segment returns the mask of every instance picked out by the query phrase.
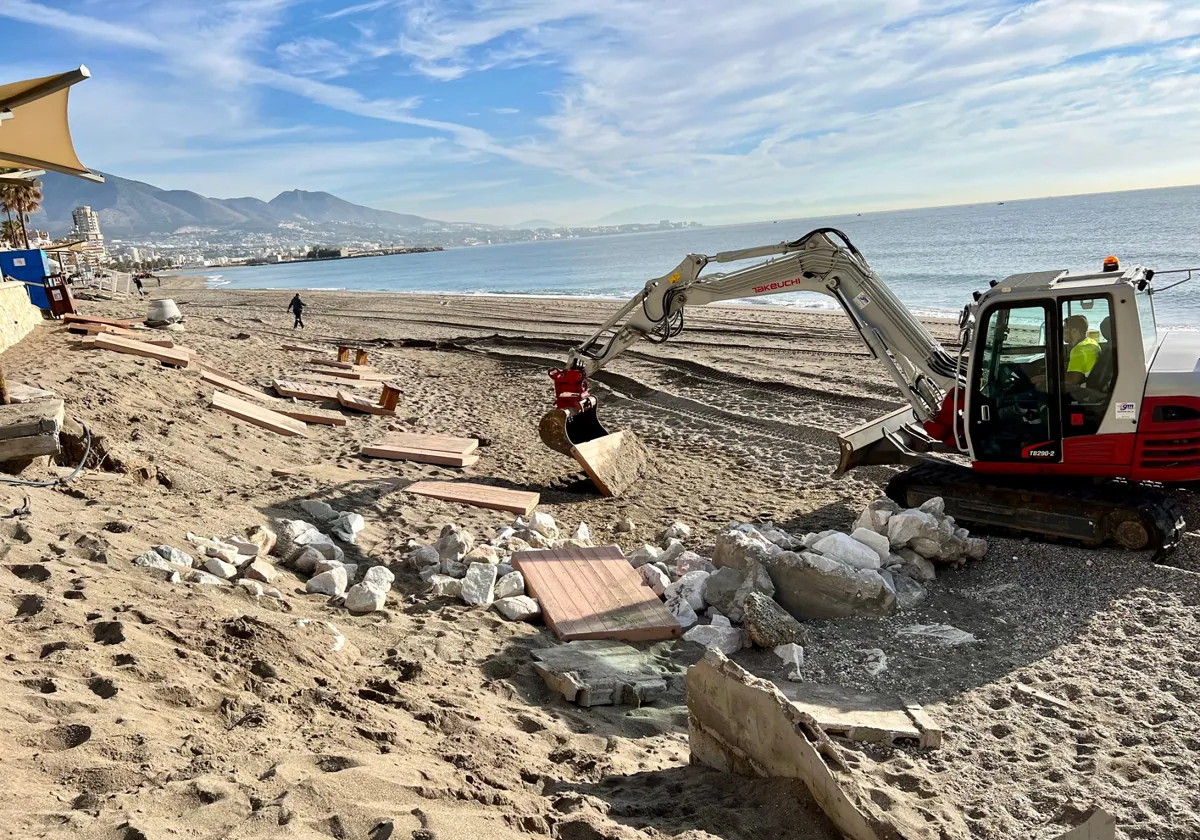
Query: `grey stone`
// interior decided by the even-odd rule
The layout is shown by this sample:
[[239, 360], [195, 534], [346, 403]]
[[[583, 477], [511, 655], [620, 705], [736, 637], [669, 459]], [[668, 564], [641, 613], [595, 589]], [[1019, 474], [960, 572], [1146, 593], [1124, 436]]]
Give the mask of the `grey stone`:
[[151, 568], [166, 571], [177, 571], [179, 567], [171, 563], [165, 559], [157, 552], [150, 550], [137, 557], [132, 561], [135, 566], [146, 568]]
[[223, 542], [234, 547], [240, 555], [244, 555], [252, 557], [265, 553], [258, 544], [241, 538], [235, 535], [231, 535], [224, 538]]
[[330, 538], [310, 523], [300, 520], [284, 520], [279, 531], [279, 538], [275, 552], [291, 563], [307, 547], [311, 547], [328, 559], [343, 560], [344, 554], [340, 547], [336, 546]]
[[881, 498], [870, 503], [863, 511], [855, 522], [855, 528], [866, 528], [882, 535], [887, 535], [888, 523], [891, 516], [901, 510], [900, 506], [890, 499], [886, 498]]
[[717, 535], [712, 561], [715, 566], [742, 569], [753, 563], [764, 563], [771, 555], [768, 548], [769, 543], [753, 530], [752, 534], [733, 526]]
[[774, 594], [779, 604], [793, 616], [799, 619], [841, 618], [854, 616], [875, 617], [890, 615], [895, 609], [895, 598], [887, 589], [880, 574], [873, 570], [856, 570], [823, 556], [806, 551], [801, 553], [785, 552], [770, 559], [766, 568], [775, 586]]
[[665, 607], [685, 630], [698, 622], [698, 615], [689, 603], [683, 591], [676, 591], [666, 599]]
[[408, 554], [406, 559], [413, 568], [419, 572], [426, 568], [436, 565], [440, 565], [441, 559], [437, 548], [432, 545], [422, 545], [411, 550]]
[[497, 579], [503, 578], [505, 576], [512, 573], [514, 570], [513, 566], [505, 563], [497, 564]]
[[861, 543], [874, 551], [877, 555], [881, 564], [886, 563], [890, 555], [890, 542], [886, 536], [875, 531], [863, 528], [856, 528], [850, 535], [854, 540]]
[[462, 585], [462, 599], [467, 605], [482, 606], [490, 605], [494, 598], [494, 589], [496, 582], [496, 565], [480, 563], [472, 563], [468, 568]]
[[706, 647], [719, 650], [729, 656], [746, 647], [746, 633], [740, 628], [711, 625], [698, 625], [687, 631], [683, 636], [685, 640], [697, 643]]
[[881, 564], [880, 557], [874, 549], [843, 533], [835, 532], [816, 542], [812, 550], [855, 569], [878, 569]]
[[352, 586], [346, 593], [345, 607], [350, 613], [362, 614], [374, 612], [383, 608], [386, 604], [387, 590], [375, 585], [364, 582]]
[[430, 588], [428, 590], [430, 597], [437, 598], [443, 597], [461, 599], [463, 580], [439, 574], [433, 574], [429, 579]]
[[666, 590], [671, 584], [669, 576], [656, 564], [651, 563], [641, 566], [638, 570], [640, 576], [643, 583], [651, 589], [658, 596], [663, 596]]
[[376, 565], [367, 569], [362, 581], [362, 583], [374, 586], [386, 592], [390, 590], [395, 580], [395, 575], [389, 568], [383, 565]]
[[262, 590], [264, 595], [279, 600], [283, 601], [283, 596], [280, 590], [275, 587], [263, 587]]
[[686, 540], [692, 535], [692, 528], [685, 523], [677, 521], [663, 530], [658, 537], [658, 543], [665, 548], [670, 540]]
[[349, 544], [356, 544], [358, 535], [365, 529], [366, 525], [364, 518], [359, 513], [345, 512], [338, 515], [329, 525], [332, 535]]
[[590, 529], [586, 522], [580, 522], [573, 535], [574, 540], [585, 544], [590, 545], [592, 540]]
[[897, 548], [909, 545], [916, 539], [927, 539], [936, 540], [940, 535], [938, 519], [927, 512], [916, 510], [906, 510], [892, 515], [888, 521], [888, 536], [890, 544], [893, 548]]
[[640, 705], [654, 701], [667, 691], [666, 673], [652, 654], [613, 640], [582, 640], [533, 651], [534, 667], [550, 689], [563, 694], [566, 700], [585, 707], [617, 704]]
[[306, 585], [306, 592], [310, 594], [322, 594], [330, 597], [343, 595], [347, 587], [347, 576], [345, 567], [337, 567], [316, 575], [309, 580]]
[[182, 568], [192, 568], [195, 564], [194, 559], [186, 553], [173, 547], [165, 545], [158, 545], [153, 547], [153, 551], [160, 555], [164, 560], [173, 565]]
[[870, 676], [877, 676], [885, 671], [887, 667], [887, 657], [883, 650], [877, 648], [860, 651], [864, 656], [864, 669]]
[[461, 561], [447, 559], [442, 562], [441, 567], [442, 573], [452, 577], [462, 578], [467, 574], [468, 564]]
[[539, 511], [532, 514], [526, 526], [527, 529], [537, 533], [548, 540], [553, 540], [558, 538], [559, 534], [559, 530], [555, 521], [551, 515]]
[[675, 566], [676, 574], [680, 576], [692, 571], [705, 571], [711, 573], [715, 571], [717, 567], [707, 559], [692, 551], [685, 551], [676, 559]]
[[506, 619], [512, 621], [527, 621], [537, 617], [541, 612], [540, 607], [535, 599], [522, 595], [499, 598], [493, 603], [493, 607]]
[[674, 598], [676, 594], [686, 600], [693, 610], [700, 611], [706, 607], [705, 588], [710, 577], [709, 573], [701, 571], [694, 571], [681, 576], [678, 580], [665, 587], [663, 594], [668, 598]]
[[256, 559], [251, 562], [244, 568], [243, 572], [244, 578], [261, 582], [267, 584], [273, 584], [279, 573], [272, 564], [262, 559]]
[[917, 624], [902, 628], [897, 632], [901, 635], [915, 636], [930, 639], [944, 645], [953, 646], [970, 643], [977, 641], [977, 637], [968, 632], [947, 624], [931, 624], [925, 625]]
[[229, 580], [237, 575], [237, 568], [232, 564], [224, 561], [216, 557], [208, 557], [204, 565], [204, 569], [211, 574], [224, 580]]
[[475, 562], [494, 564], [499, 564], [499, 556], [495, 547], [490, 545], [477, 545], [468, 552], [463, 559], [464, 563], [469, 564]]
[[965, 555], [971, 559], [978, 560], [982, 560], [986, 555], [988, 548], [988, 544], [984, 539], [976, 538], [969, 538], [965, 540], [966, 544]]
[[244, 578], [237, 581], [237, 585], [246, 590], [248, 594], [254, 597], [261, 597], [264, 593], [264, 589], [260, 582], [250, 579]]
[[188, 580], [193, 583], [200, 585], [213, 586], [230, 586], [229, 581], [198, 569], [192, 569], [189, 573]]
[[939, 497], [932, 497], [920, 505], [918, 509], [939, 519], [945, 516], [945, 504], [943, 498]]
[[654, 546], [648, 545], [644, 545], [629, 554], [627, 558], [630, 564], [635, 568], [639, 568], [644, 565], [656, 561], [661, 556], [662, 550]]
[[514, 571], [503, 577], [498, 578], [494, 587], [494, 598], [498, 600], [508, 598], [524, 595], [525, 591], [525, 581], [522, 573], [518, 571]]
[[930, 582], [936, 578], [936, 571], [933, 563], [916, 552], [910, 549], [898, 549], [897, 556], [902, 560], [901, 574], [920, 582]]
[[627, 517], [619, 520], [614, 524], [613, 529], [614, 533], [633, 533], [635, 530], [635, 524], [632, 519]]
[[917, 537], [909, 541], [909, 544], [915, 552], [924, 557], [929, 559], [938, 558], [943, 554], [943, 545], [939, 540], [922, 537]]
[[206, 557], [215, 558], [236, 567], [239, 553], [234, 546], [215, 542], [209, 544], [205, 550]]
[[798, 621], [771, 598], [760, 592], [751, 592], [745, 600], [743, 621], [746, 632], [752, 642], [759, 647], [772, 649], [788, 643], [803, 644], [807, 641], [805, 631]]
[[769, 597], [774, 595], [775, 587], [765, 567], [757, 562], [749, 562], [743, 570], [727, 567], [720, 568], [706, 579], [703, 596], [705, 601], [735, 622], [742, 621], [744, 602], [751, 592], [761, 592]]
[[902, 611], [912, 609], [925, 600], [927, 594], [923, 586], [911, 578], [903, 575], [898, 575], [893, 577], [893, 582], [898, 609]]
[[443, 564], [447, 561], [461, 561], [473, 547], [475, 539], [471, 533], [454, 525], [448, 525], [443, 529], [435, 547]]
[[251, 528], [247, 533], [248, 540], [258, 546], [261, 554], [265, 556], [271, 554], [276, 544], [278, 537], [274, 530], [265, 525], [258, 525]]
[[304, 500], [300, 502], [300, 507], [309, 515], [319, 522], [327, 522], [335, 518], [339, 513], [326, 503], [318, 500]]
[[669, 566], [674, 564], [678, 558], [687, 551], [678, 539], [670, 539], [662, 552], [656, 559], [657, 562], [663, 563]]
[[299, 572], [305, 574], [311, 574], [315, 572], [317, 565], [326, 561], [326, 556], [315, 548], [305, 546], [291, 559], [291, 565]]

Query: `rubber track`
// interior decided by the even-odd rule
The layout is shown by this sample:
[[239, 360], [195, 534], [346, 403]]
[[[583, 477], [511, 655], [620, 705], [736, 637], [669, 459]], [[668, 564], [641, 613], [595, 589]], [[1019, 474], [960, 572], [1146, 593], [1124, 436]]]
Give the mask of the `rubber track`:
[[1113, 513], [1122, 511], [1139, 517], [1151, 532], [1151, 542], [1145, 550], [1155, 550], [1155, 559], [1160, 559], [1174, 550], [1184, 535], [1184, 512], [1176, 500], [1158, 486], [1112, 481], [1097, 484], [1093, 482], [1048, 482], [1041, 478], [1026, 484], [1017, 479], [980, 475], [965, 467], [943, 462], [924, 462], [894, 476], [887, 486], [887, 495], [902, 506], [909, 506], [908, 491], [914, 484], [945, 488], [939, 494], [952, 503], [955, 498], [981, 499], [980, 489], [995, 490], [995, 503], [1011, 502], [1006, 496], [1017, 494], [1024, 496], [1017, 505], [1010, 503], [1011, 519], [1000, 527], [1037, 536], [1042, 541], [1075, 543], [1092, 547], [1114, 542], [1101, 533], [1093, 540], [1063, 538], [1059, 535], [1041, 532], [1020, 514], [1024, 511], [1043, 511], [1049, 513], [1085, 516], [1098, 523]]

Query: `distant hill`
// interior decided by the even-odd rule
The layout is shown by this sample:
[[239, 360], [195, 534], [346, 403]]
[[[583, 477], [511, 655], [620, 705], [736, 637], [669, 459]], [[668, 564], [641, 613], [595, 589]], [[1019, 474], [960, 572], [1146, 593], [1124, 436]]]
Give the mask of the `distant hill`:
[[547, 220], [541, 219], [534, 219], [515, 225], [513, 229], [522, 230], [555, 229], [563, 226]]
[[79, 205], [90, 205], [100, 216], [101, 229], [108, 238], [119, 238], [171, 233], [182, 228], [210, 228], [222, 231], [239, 230], [264, 230], [277, 227], [280, 222], [343, 223], [375, 226], [395, 230], [416, 230], [427, 227], [445, 227], [447, 223], [418, 216], [379, 210], [351, 203], [328, 193], [297, 190], [283, 192], [268, 202], [252, 197], [217, 199], [184, 190], [165, 190], [149, 184], [106, 174], [105, 183], [99, 184], [55, 173], [49, 173], [41, 178], [44, 198], [42, 211], [32, 216], [32, 224], [60, 236], [72, 228], [71, 211]]

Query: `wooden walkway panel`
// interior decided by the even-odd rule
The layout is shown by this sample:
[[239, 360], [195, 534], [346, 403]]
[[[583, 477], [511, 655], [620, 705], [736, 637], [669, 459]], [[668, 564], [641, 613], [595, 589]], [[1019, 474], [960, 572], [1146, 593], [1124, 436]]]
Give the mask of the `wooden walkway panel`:
[[340, 388], [355, 388], [373, 386], [375, 383], [346, 379], [319, 373], [302, 373], [298, 374], [294, 374], [289, 378], [296, 380], [318, 382], [336, 385]]
[[372, 382], [388, 380], [393, 375], [376, 371], [368, 367], [353, 366], [354, 369], [345, 369], [334, 367], [322, 367], [310, 368], [307, 372], [343, 380]]
[[368, 457], [417, 462], [456, 467], [464, 467], [473, 465], [478, 462], [480, 456], [473, 454], [464, 455], [449, 451], [399, 447], [382, 444], [363, 446], [360, 450], [360, 454]]
[[213, 385], [251, 397], [260, 399], [269, 398], [264, 392], [242, 384], [210, 369], [202, 369], [200, 376], [201, 380]]
[[340, 390], [337, 393], [337, 400], [343, 408], [370, 414], [389, 416], [395, 416], [395, 409], [389, 409], [372, 400]]
[[125, 329], [129, 329], [137, 325], [142, 324], [144, 319], [139, 318], [127, 319], [108, 318], [95, 316], [89, 316], [71, 313], [67, 313], [62, 316], [63, 323], [87, 323], [108, 325]]
[[310, 383], [276, 379], [271, 386], [280, 396], [303, 400], [322, 402], [337, 402], [337, 388]]
[[348, 419], [340, 413], [312, 408], [296, 403], [287, 403], [283, 405], [272, 405], [273, 409], [279, 413], [306, 423], [341, 427], [348, 425]]
[[396, 432], [392, 432], [385, 435], [382, 441], [376, 445], [400, 448], [408, 448], [452, 453], [465, 456], [477, 451], [479, 441], [474, 438], [466, 438], [443, 435]]
[[465, 482], [433, 481], [421, 481], [404, 488], [409, 492], [439, 499], [487, 509], [506, 511], [526, 516], [533, 512], [540, 500], [540, 494]]
[[244, 421], [284, 436], [308, 437], [305, 424], [292, 418], [217, 390], [213, 395], [212, 406]]
[[588, 639], [620, 639], [628, 641], [644, 641], [676, 638], [682, 633], [682, 628], [651, 589], [646, 586], [616, 545], [593, 548], [570, 548], [524, 551], [513, 556], [512, 565], [524, 575], [529, 593], [540, 603], [546, 624], [564, 641]]
[[280, 346], [282, 350], [287, 351], [313, 353], [318, 353], [325, 352], [325, 348], [318, 347], [310, 345], [294, 343], [285, 343]]
[[168, 348], [158, 347], [143, 342], [112, 335], [98, 334], [94, 340], [94, 346], [104, 349], [126, 354], [136, 355], [157, 360], [164, 364], [185, 368], [189, 367], [193, 361], [193, 353], [181, 348]]

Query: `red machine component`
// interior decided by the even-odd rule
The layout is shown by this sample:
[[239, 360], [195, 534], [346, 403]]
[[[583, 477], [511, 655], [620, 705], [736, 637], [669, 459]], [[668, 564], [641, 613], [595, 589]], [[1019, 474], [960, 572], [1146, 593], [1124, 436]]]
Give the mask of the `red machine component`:
[[577, 411], [582, 411], [595, 403], [595, 398], [588, 392], [588, 381], [587, 374], [581, 369], [552, 369], [548, 373], [554, 384], [555, 392], [555, 407], [562, 410]]

